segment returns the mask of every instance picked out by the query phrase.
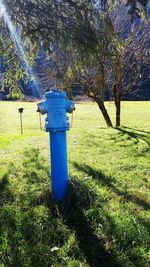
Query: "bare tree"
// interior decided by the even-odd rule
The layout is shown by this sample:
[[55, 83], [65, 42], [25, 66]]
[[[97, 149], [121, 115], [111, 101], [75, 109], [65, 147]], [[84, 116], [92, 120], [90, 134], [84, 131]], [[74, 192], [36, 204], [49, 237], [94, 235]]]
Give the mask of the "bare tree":
[[150, 73], [149, 63], [150, 65], [150, 49], [149, 45], [150, 39], [150, 22], [146, 21], [139, 21], [133, 24], [128, 18], [128, 14], [123, 7], [118, 8], [111, 18], [110, 21], [111, 28], [115, 36], [114, 41], [114, 55], [112, 56], [111, 63], [112, 68], [108, 76], [108, 81], [110, 89], [113, 92], [116, 109], [116, 127], [119, 127], [121, 123], [121, 101], [124, 94], [132, 91], [140, 85], [142, 80], [145, 75], [145, 71]]

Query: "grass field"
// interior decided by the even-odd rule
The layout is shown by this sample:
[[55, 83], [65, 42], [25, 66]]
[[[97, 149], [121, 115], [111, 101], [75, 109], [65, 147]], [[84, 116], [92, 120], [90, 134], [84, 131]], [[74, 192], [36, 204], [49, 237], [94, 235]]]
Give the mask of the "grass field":
[[[65, 202], [59, 206], [53, 202], [49, 188], [50, 167], [49, 162], [49, 147], [48, 134], [39, 129], [39, 121], [35, 103], [0, 102], [0, 214], [0, 267], [8, 266], [19, 267], [23, 266], [40, 267], [50, 266], [54, 267], [85, 267], [89, 266], [96, 267], [150, 267], [150, 261], [150, 102], [124, 102], [122, 112], [122, 127], [118, 129], [108, 129], [96, 105], [92, 103], [77, 104], [74, 116], [72, 129], [68, 133], [68, 152], [70, 183], [70, 192]], [[24, 134], [20, 135], [18, 107], [25, 107], [23, 118]], [[114, 107], [113, 103], [106, 103], [114, 122]]]

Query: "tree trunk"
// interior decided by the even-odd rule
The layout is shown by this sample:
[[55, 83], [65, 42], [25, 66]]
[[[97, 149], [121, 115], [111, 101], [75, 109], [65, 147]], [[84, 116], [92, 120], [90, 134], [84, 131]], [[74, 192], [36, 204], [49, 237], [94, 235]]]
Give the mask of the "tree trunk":
[[96, 101], [99, 107], [99, 108], [101, 111], [105, 121], [108, 127], [113, 127], [112, 123], [106, 108], [105, 107], [104, 102], [100, 100], [98, 100]]
[[121, 117], [121, 99], [120, 90], [120, 86], [116, 84], [113, 86], [114, 98], [116, 109], [116, 128], [120, 127]]
[[116, 112], [116, 128], [119, 127], [120, 127], [121, 121], [121, 100], [119, 100], [117, 101]]
[[113, 86], [114, 98], [116, 109], [116, 128], [120, 127], [121, 121], [121, 82], [122, 70], [121, 66], [122, 62], [120, 55], [118, 55], [116, 59], [116, 62], [114, 66], [114, 70], [115, 84]]

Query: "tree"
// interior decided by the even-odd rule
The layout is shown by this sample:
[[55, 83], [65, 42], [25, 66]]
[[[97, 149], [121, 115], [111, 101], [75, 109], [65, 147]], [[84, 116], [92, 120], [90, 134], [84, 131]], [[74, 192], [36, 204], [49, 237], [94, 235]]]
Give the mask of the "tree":
[[111, 29], [114, 33], [115, 38], [114, 41], [114, 54], [112, 58], [112, 71], [108, 74], [109, 83], [109, 87], [111, 87], [114, 95], [114, 99], [116, 108], [116, 127], [119, 127], [121, 122], [121, 102], [123, 94], [132, 90], [140, 84], [142, 80], [143, 76], [145, 76], [145, 71], [150, 73], [149, 63], [150, 65], [150, 49], [149, 45], [150, 39], [150, 23], [145, 21], [140, 20], [133, 23], [130, 22], [128, 18], [128, 13], [124, 9], [124, 7], [120, 5], [116, 10], [110, 20]]
[[108, 127], [112, 127], [113, 126], [109, 115], [105, 106], [104, 100], [105, 96], [105, 92], [107, 84], [106, 83], [106, 69], [105, 61], [107, 61], [107, 56], [106, 58], [105, 54], [99, 53], [98, 55], [97, 53], [97, 58], [91, 59], [93, 58], [90, 58], [90, 62], [86, 60], [83, 66], [82, 61], [79, 65], [79, 61], [76, 65], [74, 60], [71, 62], [70, 60], [70, 66], [68, 63], [68, 67], [66, 73], [64, 77], [64, 86], [68, 85], [72, 86], [73, 84], [82, 86], [84, 92], [88, 97], [92, 99], [97, 103], [99, 108]]
[[[72, 60], [72, 65], [67, 64], [68, 68], [69, 79], [73, 78], [73, 82], [81, 84], [83, 86], [85, 94], [94, 99], [97, 103], [101, 111], [108, 126], [113, 126], [104, 104], [104, 99], [105, 91], [109, 88], [111, 96], [113, 94], [116, 110], [116, 127], [119, 127], [121, 123], [121, 101], [125, 93], [133, 91], [136, 93], [135, 84], [137, 88], [141, 84], [143, 77], [146, 79], [145, 72], [147, 73], [147, 78], [150, 71], [149, 64], [150, 66], [150, 49], [149, 45], [150, 41], [150, 23], [145, 21], [135, 21], [134, 23], [129, 20], [129, 16], [123, 5], [116, 8], [115, 12], [109, 14], [105, 12], [105, 33], [109, 41], [110, 49], [107, 49], [107, 42], [103, 43], [103, 50], [100, 46], [95, 57], [92, 55], [88, 55], [88, 59], [84, 58], [83, 62]], [[96, 30], [98, 31], [97, 23], [96, 25]], [[78, 56], [74, 54], [74, 58]], [[100, 28], [102, 28], [101, 24]]]

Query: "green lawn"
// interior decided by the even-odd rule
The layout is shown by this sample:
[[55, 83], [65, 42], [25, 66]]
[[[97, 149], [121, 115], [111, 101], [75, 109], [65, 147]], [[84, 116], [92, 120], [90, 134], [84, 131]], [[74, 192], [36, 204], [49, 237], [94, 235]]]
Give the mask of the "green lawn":
[[[54, 267], [85, 267], [89, 266], [96, 267], [150, 267], [150, 261], [150, 102], [123, 102], [122, 107], [122, 127], [118, 129], [108, 129], [96, 105], [92, 103], [76, 104], [76, 109], [73, 120], [73, 126], [68, 135], [68, 150], [70, 185], [70, 192], [64, 203], [58, 206], [53, 202], [49, 188], [50, 169], [49, 164], [49, 147], [48, 134], [40, 130], [38, 116], [35, 103], [0, 102], [0, 209], [0, 267], [8, 266], [19, 267], [24, 266], [39, 267], [43, 266]], [[25, 107], [23, 116], [24, 134], [20, 135], [18, 107]], [[107, 103], [113, 122], [115, 111], [113, 103]], [[44, 117], [42, 117], [43, 124], [44, 128]]]

